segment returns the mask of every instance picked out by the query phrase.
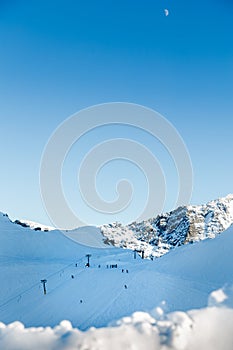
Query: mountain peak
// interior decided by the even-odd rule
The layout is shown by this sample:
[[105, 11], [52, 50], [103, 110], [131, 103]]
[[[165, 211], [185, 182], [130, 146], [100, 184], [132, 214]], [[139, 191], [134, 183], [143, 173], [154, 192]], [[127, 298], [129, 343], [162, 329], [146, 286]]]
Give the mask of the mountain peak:
[[104, 225], [100, 228], [107, 241], [116, 246], [140, 250], [144, 250], [145, 256], [158, 257], [167, 252], [174, 247], [189, 243], [193, 243], [208, 238], [213, 238], [218, 234], [226, 230], [233, 222], [233, 194], [230, 194], [225, 197], [210, 201], [205, 205], [194, 205], [182, 206], [168, 213], [161, 214], [156, 217], [138, 223], [134, 222], [126, 226], [116, 223], [108, 225]]

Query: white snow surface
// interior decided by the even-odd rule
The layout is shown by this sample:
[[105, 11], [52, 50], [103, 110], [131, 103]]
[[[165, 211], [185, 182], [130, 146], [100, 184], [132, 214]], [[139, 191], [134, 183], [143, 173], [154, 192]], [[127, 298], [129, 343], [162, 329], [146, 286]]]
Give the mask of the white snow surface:
[[[132, 316], [125, 317], [108, 327], [96, 329], [92, 327], [85, 332], [73, 327], [70, 321], [65, 320], [53, 328], [49, 327], [36, 327], [25, 328], [23, 324], [17, 321], [7, 325], [0, 323], [0, 345], [1, 349], [8, 350], [82, 350], [90, 349], [95, 350], [117, 350], [121, 349], [142, 350], [197, 350], [201, 349], [210, 350], [232, 350], [233, 338], [232, 328], [233, 322], [233, 309], [218, 305], [197, 310], [190, 310], [187, 312], [177, 312], [166, 314], [161, 308], [157, 308], [150, 313], [140, 312], [135, 312]], [[228, 299], [233, 300], [231, 294]]]
[[[101, 248], [105, 248], [107, 247], [105, 243], [104, 244], [104, 239], [102, 234], [100, 228], [93, 226], [83, 226], [85, 227], [80, 227], [76, 229], [70, 230], [63, 230], [62, 232], [69, 238], [74, 241], [87, 246]], [[111, 244], [108, 248], [112, 248]]]
[[[115, 349], [201, 349], [232, 349], [233, 339], [232, 329], [233, 325], [232, 295], [233, 275], [232, 271], [233, 261], [233, 231], [232, 227], [214, 239], [208, 239], [171, 250], [168, 254], [153, 260], [142, 260], [138, 254], [135, 260], [131, 250], [116, 248], [93, 248], [78, 244], [66, 237], [57, 230], [48, 232], [36, 231], [12, 223], [6, 215], [0, 213], [0, 277], [2, 282], [0, 292], [0, 349], [8, 350], [29, 349]], [[47, 295], [43, 294], [41, 279], [46, 279]], [[87, 260], [86, 254], [91, 254], [89, 267], [85, 267]], [[117, 264], [117, 268], [109, 267]]]

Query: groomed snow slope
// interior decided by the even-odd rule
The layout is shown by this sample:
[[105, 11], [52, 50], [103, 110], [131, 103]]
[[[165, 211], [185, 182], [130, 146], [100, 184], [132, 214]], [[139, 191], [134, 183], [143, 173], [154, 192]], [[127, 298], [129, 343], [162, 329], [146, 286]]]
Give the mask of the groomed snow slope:
[[[79, 245], [65, 237], [57, 231], [47, 232], [35, 232], [11, 223], [7, 217], [1, 216], [0, 225], [0, 277], [3, 282], [0, 292], [0, 321], [7, 323], [17, 320], [23, 322], [27, 326], [54, 326], [65, 319], [70, 320], [75, 327], [85, 330], [92, 326], [102, 327], [116, 320], [129, 315], [136, 311], [149, 311], [166, 300], [166, 311], [170, 312], [179, 310], [184, 311], [194, 308], [200, 308], [205, 306], [209, 293], [227, 283], [233, 284], [232, 262], [233, 232], [232, 228], [213, 239], [175, 249], [168, 254], [154, 261], [142, 260], [138, 255], [136, 261], [131, 251], [113, 248], [109, 249], [95, 249]], [[42, 285], [39, 280], [47, 278], [47, 294], [43, 295]], [[91, 253], [90, 268], [85, 267], [87, 253]], [[117, 264], [118, 268], [109, 268], [112, 264]]]

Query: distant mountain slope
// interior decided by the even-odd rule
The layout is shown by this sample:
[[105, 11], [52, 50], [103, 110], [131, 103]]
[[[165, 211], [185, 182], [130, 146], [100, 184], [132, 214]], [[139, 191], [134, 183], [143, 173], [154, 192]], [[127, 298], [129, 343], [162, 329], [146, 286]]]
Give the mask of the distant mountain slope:
[[[99, 248], [110, 247], [118, 247], [136, 250], [148, 258], [160, 257], [175, 247], [209, 238], [213, 238], [218, 234], [226, 230], [233, 222], [233, 195], [231, 194], [226, 197], [211, 201], [205, 205], [192, 205], [180, 207], [173, 211], [159, 215], [156, 217], [138, 223], [134, 222], [125, 226], [118, 222], [97, 227], [91, 226], [82, 227], [72, 230], [63, 230], [63, 233], [69, 238], [83, 245]], [[52, 230], [52, 227], [42, 225], [26, 220], [16, 220], [15, 223], [25, 228], [30, 228], [36, 231], [50, 231], [51, 235], [60, 235], [59, 230]]]
[[[61, 230], [64, 235], [70, 239], [80, 244], [92, 247], [99, 248], [106, 248], [106, 243], [104, 243], [105, 240], [103, 236], [99, 227], [91, 226], [83, 226], [85, 227], [81, 227], [71, 230]], [[19, 220], [15, 220], [14, 223], [15, 224], [22, 226], [24, 228], [28, 228], [35, 231], [41, 231], [45, 232], [52, 231], [59, 231], [54, 228], [54, 227], [42, 224], [27, 220], [23, 220], [21, 219]]]
[[90, 247], [101, 248], [111, 248], [114, 246], [110, 246], [106, 243], [104, 238], [99, 227], [91, 226], [83, 226], [85, 227], [80, 227], [76, 229], [63, 231], [64, 234], [69, 238], [74, 241], [79, 243], [80, 244], [85, 245]]
[[119, 223], [115, 223], [101, 226], [101, 231], [105, 238], [105, 242], [120, 247], [124, 247], [132, 249], [143, 250], [146, 256], [160, 256], [173, 248], [187, 243], [191, 243], [208, 238], [214, 238], [216, 235], [225, 230], [233, 223], [233, 194], [226, 197], [217, 199], [210, 202], [205, 205], [189, 206], [180, 207], [172, 212], [163, 214], [145, 221], [138, 223], [135, 222], [129, 225], [125, 226]]
[[[7, 214], [0, 213], [0, 257], [4, 256], [28, 259], [47, 259], [47, 260], [56, 258], [61, 260], [68, 259], [72, 261], [79, 258], [80, 256], [90, 252], [98, 252], [99, 248], [91, 248], [93, 244], [93, 241], [88, 242], [88, 236], [90, 239], [90, 235], [85, 236], [86, 239], [85, 246], [67, 237], [58, 230], [53, 230], [48, 232], [40, 230], [39, 231], [14, 223], [8, 218]], [[78, 228], [76, 232], [80, 232]], [[70, 234], [74, 233], [72, 230]]]

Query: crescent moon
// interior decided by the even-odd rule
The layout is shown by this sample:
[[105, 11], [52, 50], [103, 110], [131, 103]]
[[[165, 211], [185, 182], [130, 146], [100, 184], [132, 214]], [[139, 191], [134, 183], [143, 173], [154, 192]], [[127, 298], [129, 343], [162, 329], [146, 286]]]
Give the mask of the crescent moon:
[[169, 14], [169, 10], [168, 9], [164, 9], [165, 16], [167, 17]]

